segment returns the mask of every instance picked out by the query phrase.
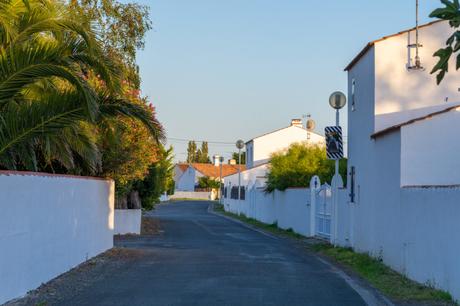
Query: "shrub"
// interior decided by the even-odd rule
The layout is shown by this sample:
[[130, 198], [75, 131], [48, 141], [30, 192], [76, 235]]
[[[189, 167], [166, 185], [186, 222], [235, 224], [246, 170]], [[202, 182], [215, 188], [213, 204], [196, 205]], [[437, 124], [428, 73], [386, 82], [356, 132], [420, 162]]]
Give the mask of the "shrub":
[[[294, 143], [285, 151], [277, 152], [271, 156], [271, 160], [266, 189], [267, 192], [272, 192], [276, 189], [283, 191], [290, 187], [308, 187], [313, 176], [318, 175], [322, 182], [331, 182], [335, 171], [335, 161], [326, 159], [326, 149], [322, 146], [316, 145], [312, 145], [305, 143]], [[340, 161], [339, 171], [345, 183], [347, 167], [346, 159]]]

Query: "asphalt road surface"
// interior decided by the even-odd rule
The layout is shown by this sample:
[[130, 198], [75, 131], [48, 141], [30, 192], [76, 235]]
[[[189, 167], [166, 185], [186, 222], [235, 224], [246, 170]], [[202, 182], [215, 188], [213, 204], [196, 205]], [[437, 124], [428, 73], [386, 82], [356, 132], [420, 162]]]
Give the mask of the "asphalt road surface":
[[325, 305], [356, 306], [365, 304], [359, 294], [329, 266], [316, 257], [301, 249], [295, 242], [285, 239], [268, 236], [227, 219], [208, 212], [208, 202], [179, 202], [172, 204], [162, 205], [149, 215], [159, 219], [162, 232], [155, 236], [128, 237], [116, 240], [116, 245], [122, 249], [84, 269], [72, 272], [39, 291], [33, 299], [25, 300], [21, 304], [42, 302], [46, 305], [217, 305]]

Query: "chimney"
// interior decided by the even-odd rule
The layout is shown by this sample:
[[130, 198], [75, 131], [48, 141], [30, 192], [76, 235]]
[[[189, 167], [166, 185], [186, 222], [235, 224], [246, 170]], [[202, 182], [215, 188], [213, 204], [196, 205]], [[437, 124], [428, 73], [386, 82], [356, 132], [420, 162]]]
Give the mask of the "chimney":
[[231, 159], [228, 161], [229, 165], [236, 165], [236, 160], [235, 159]]
[[298, 127], [303, 128], [303, 126], [302, 119], [292, 119], [291, 122], [291, 126], [295, 126]]
[[218, 155], [214, 155], [213, 158], [213, 165], [217, 167], [220, 166], [220, 156]]

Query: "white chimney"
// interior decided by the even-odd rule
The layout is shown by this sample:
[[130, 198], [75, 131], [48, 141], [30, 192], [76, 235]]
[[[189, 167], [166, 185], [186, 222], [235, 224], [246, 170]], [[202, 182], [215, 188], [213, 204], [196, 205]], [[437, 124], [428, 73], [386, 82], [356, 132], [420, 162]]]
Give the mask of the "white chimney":
[[214, 155], [213, 158], [213, 165], [217, 167], [220, 166], [220, 156], [218, 155]]
[[291, 122], [291, 126], [295, 126], [298, 127], [303, 128], [303, 126], [302, 119], [292, 119]]

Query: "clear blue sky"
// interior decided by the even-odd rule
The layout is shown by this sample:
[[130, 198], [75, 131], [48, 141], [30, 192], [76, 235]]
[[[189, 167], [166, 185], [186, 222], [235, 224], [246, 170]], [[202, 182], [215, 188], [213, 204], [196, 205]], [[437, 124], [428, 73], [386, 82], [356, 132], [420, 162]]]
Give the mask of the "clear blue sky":
[[[240, 138], [246, 140], [263, 133], [289, 125], [291, 118], [301, 118], [302, 114], [310, 113], [317, 123], [319, 132], [323, 133], [324, 126], [334, 124], [334, 114], [327, 103], [329, 94], [336, 90], [346, 91], [346, 74], [343, 69], [368, 41], [414, 26], [415, 0], [390, 0], [380, 1], [358, 0], [330, 0], [326, 1], [298, 0], [219, 0], [137, 0], [149, 6], [154, 29], [147, 34], [145, 50], [139, 52], [138, 61], [141, 70], [143, 94], [148, 95], [157, 109], [159, 119], [165, 127], [169, 138], [233, 142]], [[441, 3], [436, 0], [420, 0], [421, 12], [421, 22], [429, 22], [428, 14]], [[211, 154], [220, 153], [227, 157], [235, 150], [233, 145], [210, 144]], [[169, 139], [169, 143], [174, 146], [177, 160], [185, 160], [186, 142]], [[342, 112], [343, 122], [346, 126], [346, 113]]]

